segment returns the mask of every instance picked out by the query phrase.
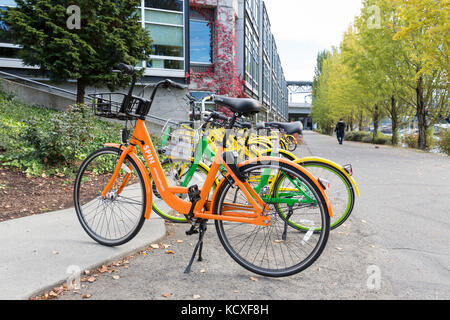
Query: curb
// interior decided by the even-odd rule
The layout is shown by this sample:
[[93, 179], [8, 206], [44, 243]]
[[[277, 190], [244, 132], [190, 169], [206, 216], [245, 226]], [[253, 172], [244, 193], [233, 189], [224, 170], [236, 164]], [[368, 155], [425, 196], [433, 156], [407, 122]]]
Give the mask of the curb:
[[155, 215], [149, 220], [145, 222], [141, 230], [135, 238], [128, 243], [118, 247], [105, 247], [92, 240], [83, 230], [76, 216], [74, 208], [0, 222], [0, 300], [25, 300], [56, 286], [66, 281], [73, 273], [68, 272], [75, 268], [81, 272], [99, 267], [103, 264], [107, 264], [143, 249], [164, 237], [166, 233], [165, 223], [163, 219]]

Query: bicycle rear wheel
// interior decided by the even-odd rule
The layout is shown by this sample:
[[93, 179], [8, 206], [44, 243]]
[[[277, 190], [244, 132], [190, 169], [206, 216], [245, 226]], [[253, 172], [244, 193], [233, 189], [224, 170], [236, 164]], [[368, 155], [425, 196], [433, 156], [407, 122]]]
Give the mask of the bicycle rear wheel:
[[74, 185], [74, 204], [77, 216], [83, 228], [92, 239], [105, 246], [117, 246], [125, 243], [134, 238], [141, 228], [145, 220], [146, 200], [146, 192], [144, 180], [138, 167], [131, 157], [127, 156], [120, 172], [112, 188], [105, 198], [102, 195], [102, 191], [112, 177], [116, 165], [121, 154], [121, 149], [107, 147], [93, 152], [80, 166]]
[[354, 208], [355, 200], [355, 193], [353, 185], [347, 177], [335, 167], [319, 161], [306, 161], [299, 164], [304, 167], [315, 177], [324, 179], [330, 182], [330, 187], [325, 191], [332, 205], [333, 211], [333, 216], [330, 221], [331, 231], [342, 225], [350, 216]]
[[[330, 228], [330, 219], [328, 210], [321, 192], [310, 178], [298, 169], [286, 163], [275, 161], [269, 164], [255, 163], [247, 165], [241, 168], [242, 173], [248, 176], [248, 180], [254, 189], [261, 190], [260, 195], [270, 209], [269, 214], [271, 221], [269, 226], [265, 227], [248, 224], [215, 220], [215, 226], [220, 240], [225, 249], [236, 262], [248, 270], [261, 275], [271, 277], [281, 277], [293, 275], [306, 269], [319, 257], [326, 245]], [[220, 187], [214, 207], [215, 214], [225, 215], [231, 212], [233, 205], [241, 209], [249, 205], [248, 201], [241, 190], [237, 187], [231, 185], [229, 181], [225, 181]], [[286, 187], [297, 189], [299, 183], [306, 187], [307, 194], [298, 192], [287, 196], [276, 195], [271, 188], [279, 175], [286, 175], [293, 183]], [[288, 219], [284, 219], [277, 212], [275, 206], [281, 202], [290, 204], [291, 208]], [[306, 230], [295, 228], [290, 225], [291, 220], [308, 227]], [[267, 186], [257, 186], [266, 175], [270, 175]], [[306, 198], [311, 198], [316, 201], [305, 202]], [[321, 228], [322, 232], [313, 232], [317, 228]]]
[[293, 152], [297, 149], [298, 143], [295, 137], [291, 135], [286, 135], [288, 136], [285, 136], [286, 143], [288, 151]]

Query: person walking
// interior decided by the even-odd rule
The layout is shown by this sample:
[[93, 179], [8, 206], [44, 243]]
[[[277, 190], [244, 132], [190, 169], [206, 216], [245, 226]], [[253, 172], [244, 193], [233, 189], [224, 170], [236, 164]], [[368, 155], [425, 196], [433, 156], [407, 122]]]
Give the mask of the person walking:
[[346, 125], [342, 118], [341, 118], [337, 124], [336, 125], [335, 130], [337, 137], [338, 142], [342, 145], [343, 143], [345, 132]]

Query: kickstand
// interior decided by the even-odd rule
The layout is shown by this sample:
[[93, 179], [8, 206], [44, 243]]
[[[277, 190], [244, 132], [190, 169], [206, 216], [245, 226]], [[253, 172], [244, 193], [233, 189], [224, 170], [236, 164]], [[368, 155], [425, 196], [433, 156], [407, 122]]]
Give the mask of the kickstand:
[[194, 249], [194, 251], [188, 265], [185, 270], [184, 273], [186, 274], [190, 273], [191, 267], [195, 258], [197, 251], [199, 251], [199, 256], [198, 261], [202, 261], [203, 238], [204, 234], [205, 233], [207, 228], [206, 225], [206, 221], [201, 221], [199, 227], [199, 239]]
[[285, 219], [284, 232], [283, 230], [282, 239], [284, 241], [286, 241], [287, 237], [287, 230], [288, 222], [294, 212], [293, 213], [293, 208], [294, 207], [290, 206], [288, 208], [288, 213]]

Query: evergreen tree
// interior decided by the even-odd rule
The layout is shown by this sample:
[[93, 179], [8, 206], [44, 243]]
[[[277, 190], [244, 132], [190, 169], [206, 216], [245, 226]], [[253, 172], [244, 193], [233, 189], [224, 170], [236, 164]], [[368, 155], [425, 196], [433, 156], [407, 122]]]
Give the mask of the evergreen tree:
[[[52, 81], [64, 81], [74, 78], [77, 82], [77, 102], [83, 104], [86, 86], [107, 86], [111, 89], [126, 85], [130, 78], [117, 74], [110, 73], [119, 62], [135, 65], [146, 58], [151, 51], [151, 38], [138, 21], [139, 17], [137, 7], [141, 2], [137, 0], [79, 0], [75, 1], [59, 0], [16, 0], [17, 6], [1, 13], [2, 18], [10, 32], [14, 43], [23, 46], [22, 57], [25, 64], [40, 67], [41, 71], [49, 76]], [[75, 3], [80, 10], [79, 26], [71, 29], [69, 20], [76, 18], [68, 8]]]

